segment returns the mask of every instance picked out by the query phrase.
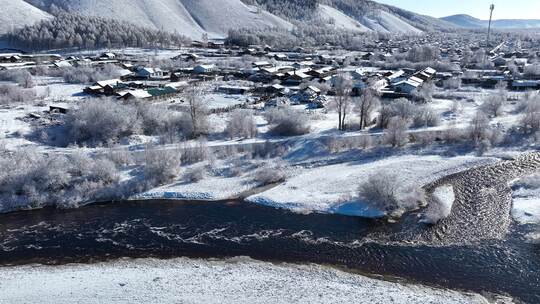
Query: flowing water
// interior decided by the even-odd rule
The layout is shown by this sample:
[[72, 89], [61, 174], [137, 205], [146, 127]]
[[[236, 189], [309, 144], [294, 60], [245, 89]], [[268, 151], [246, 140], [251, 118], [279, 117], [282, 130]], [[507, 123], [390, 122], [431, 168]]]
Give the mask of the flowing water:
[[46, 209], [0, 215], [0, 265], [9, 265], [35, 263], [58, 264], [73, 262], [86, 263], [124, 257], [223, 257], [243, 255], [263, 260], [303, 263], [309, 262], [346, 267], [352, 271], [403, 278], [409, 281], [444, 287], [480, 292], [506, 293], [527, 303], [540, 303], [540, 246], [523, 242], [524, 229], [511, 226], [509, 235], [501, 241], [482, 241], [475, 244], [436, 246], [389, 243], [372, 240], [373, 232], [390, 231], [396, 226], [381, 221], [322, 214], [300, 215], [281, 210], [240, 202], [218, 203], [163, 201], [129, 202], [93, 205], [73, 210]]

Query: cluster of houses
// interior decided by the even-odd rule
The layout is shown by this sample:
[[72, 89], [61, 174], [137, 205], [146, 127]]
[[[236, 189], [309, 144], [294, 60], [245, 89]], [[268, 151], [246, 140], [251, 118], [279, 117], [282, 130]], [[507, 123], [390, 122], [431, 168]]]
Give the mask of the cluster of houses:
[[[272, 48], [268, 46], [252, 46], [245, 48], [227, 46], [219, 42], [193, 42], [193, 46], [170, 60], [183, 62], [182, 68], [162, 69], [153, 65], [147, 56], [122, 55], [111, 52], [102, 53], [95, 56], [69, 56], [14, 53], [0, 54], [0, 69], [19, 68], [29, 68], [45, 64], [53, 68], [86, 67], [110, 64], [118, 68], [118, 78], [97, 82], [85, 88], [84, 92], [97, 96], [114, 96], [120, 99], [139, 99], [152, 100], [174, 97], [186, 87], [198, 82], [217, 81], [222, 85], [216, 86], [216, 93], [230, 95], [252, 94], [266, 101], [284, 97], [292, 102], [309, 103], [323, 108], [327, 95], [333, 95], [336, 76], [347, 72], [352, 78], [353, 94], [358, 94], [368, 86], [380, 92], [384, 98], [410, 98], [427, 83], [441, 84], [449, 78], [460, 78], [463, 84], [489, 88], [503, 82], [512, 90], [540, 90], [540, 75], [530, 75], [525, 72], [539, 54], [507, 42], [496, 47], [483, 58], [470, 58], [470, 52], [484, 52], [478, 47], [469, 47], [466, 52], [459, 43], [473, 45], [473, 41], [461, 40], [438, 41], [434, 36], [427, 35], [415, 38], [414, 43], [404, 43], [404, 39], [410, 42], [410, 38], [383, 38], [365, 44], [363, 51], [339, 52], [328, 46], [312, 49], [297, 48], [290, 50]], [[440, 72], [431, 67], [416, 70], [410, 68], [382, 69], [380, 63], [391, 62], [395, 56], [402, 57], [416, 45], [429, 45], [436, 48], [441, 57], [454, 67], [452, 71]], [[235, 67], [219, 63], [221, 59], [232, 59], [243, 62]]]

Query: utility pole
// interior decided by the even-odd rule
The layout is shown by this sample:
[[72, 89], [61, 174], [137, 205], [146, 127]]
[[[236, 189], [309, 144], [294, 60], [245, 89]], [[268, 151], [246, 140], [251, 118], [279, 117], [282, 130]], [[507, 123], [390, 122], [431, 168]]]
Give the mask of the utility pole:
[[489, 48], [490, 42], [490, 38], [491, 28], [493, 13], [495, 7], [494, 4], [491, 4], [490, 9], [490, 16], [488, 29], [487, 40], [487, 45]]

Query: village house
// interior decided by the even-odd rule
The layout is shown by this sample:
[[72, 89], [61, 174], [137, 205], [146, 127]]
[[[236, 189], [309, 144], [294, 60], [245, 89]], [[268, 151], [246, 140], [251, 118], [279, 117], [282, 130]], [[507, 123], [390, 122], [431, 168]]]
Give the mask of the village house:
[[136, 70], [135, 75], [137, 78], [146, 79], [160, 79], [164, 78], [164, 71], [158, 68], [150, 68], [144, 67]]
[[536, 90], [540, 90], [540, 81], [536, 80], [515, 80], [511, 82], [510, 88], [513, 90], [519, 91]]
[[209, 64], [205, 65], [198, 65], [193, 68], [193, 72], [196, 74], [208, 74], [213, 73], [218, 71], [217, 66], [213, 64]]
[[241, 95], [245, 94], [251, 90], [249, 87], [239, 86], [228, 86], [224, 85], [226, 86], [221, 86], [218, 88], [218, 92], [226, 94], [235, 95]]

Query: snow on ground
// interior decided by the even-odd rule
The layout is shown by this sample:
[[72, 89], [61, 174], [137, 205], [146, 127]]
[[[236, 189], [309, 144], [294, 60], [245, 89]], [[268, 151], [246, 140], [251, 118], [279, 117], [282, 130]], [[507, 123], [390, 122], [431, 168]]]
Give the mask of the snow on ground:
[[207, 104], [209, 109], [219, 109], [232, 107], [237, 105], [244, 104], [248, 99], [248, 97], [241, 95], [231, 95], [217, 94], [213, 93], [204, 95], [204, 99]]
[[225, 200], [239, 197], [243, 192], [251, 190], [257, 186], [249, 177], [245, 176], [232, 177], [220, 176], [206, 176], [203, 180], [194, 182], [188, 182], [179, 180], [171, 184], [156, 188], [134, 196], [133, 199], [174, 199], [189, 200], [212, 201]]
[[515, 220], [521, 224], [540, 224], [540, 180], [538, 175], [530, 175], [513, 182], [513, 205], [512, 214]]
[[353, 31], [366, 32], [370, 31], [370, 29], [360, 23], [342, 12], [332, 7], [325, 5], [319, 5], [319, 16], [324, 20], [331, 20], [334, 22], [334, 26], [338, 28], [349, 30]]
[[254, 8], [247, 5], [238, 0], [220, 0], [218, 6], [214, 0], [180, 0], [182, 4], [191, 15], [201, 26], [205, 30], [214, 36], [221, 37], [225, 37], [230, 29], [249, 28], [253, 29], [272, 28], [292, 29], [292, 24], [284, 20], [265, 11]]
[[[0, 268], [0, 302], [13, 304], [24, 303], [41, 303], [46, 304], [79, 303], [83, 304], [104, 303], [305, 303], [398, 303], [404, 304], [423, 303], [457, 304], [474, 303], [489, 303], [486, 299], [476, 294], [468, 294], [416, 285], [387, 282], [316, 265], [273, 264], [244, 258], [238, 258], [226, 260], [198, 260], [183, 258], [168, 260], [147, 259], [125, 260], [95, 264], [74, 264], [63, 266], [27, 266]], [[33, 286], [30, 290], [24, 286]]]
[[[214, 0], [118, 0], [113, 1], [103, 0], [94, 0], [92, 1], [81, 1], [71, 2], [69, 10], [76, 13], [107, 18], [118, 19], [146, 27], [180, 33], [193, 39], [201, 39], [203, 33], [209, 33], [211, 38], [222, 38], [226, 36], [229, 29], [248, 28], [269, 28], [274, 27], [288, 29], [293, 28], [290, 23], [265, 11], [260, 12], [244, 4], [239, 0], [220, 0], [219, 4]], [[46, 0], [45, 3], [54, 1]], [[9, 0], [1, 0], [7, 2]]]
[[513, 207], [512, 214], [515, 220], [522, 224], [540, 224], [540, 196], [535, 198], [515, 198], [513, 201]]
[[361, 19], [361, 23], [374, 31], [380, 32], [395, 33], [404, 33], [419, 34], [423, 32], [402, 19], [390, 13], [383, 10], [377, 10], [377, 17], [367, 16]]
[[356, 199], [358, 187], [372, 175], [386, 173], [395, 174], [402, 183], [400, 190], [405, 191], [412, 187], [421, 187], [444, 176], [483, 164], [494, 162], [493, 158], [466, 156], [455, 157], [404, 155], [402, 156], [395, 156], [373, 161], [354, 161], [308, 169], [274, 188], [259, 194], [246, 198], [250, 202], [282, 208], [290, 209], [296, 212], [310, 212], [310, 211], [358, 216], [375, 217], [382, 215], [380, 211], [374, 210]]
[[438, 187], [433, 191], [432, 197], [435, 199], [444, 206], [446, 210], [451, 210], [453, 204], [455, 200], [455, 195], [454, 191], [453, 186], [449, 185], [446, 185]]

